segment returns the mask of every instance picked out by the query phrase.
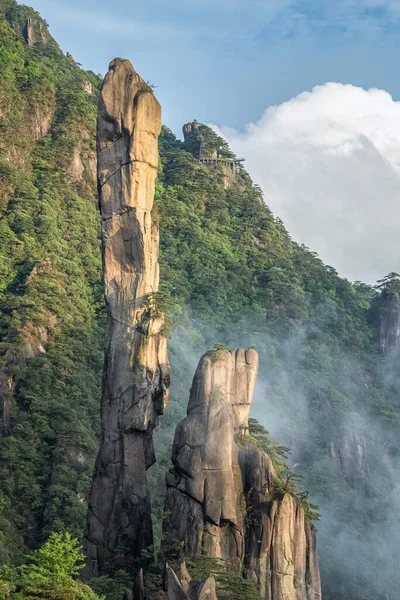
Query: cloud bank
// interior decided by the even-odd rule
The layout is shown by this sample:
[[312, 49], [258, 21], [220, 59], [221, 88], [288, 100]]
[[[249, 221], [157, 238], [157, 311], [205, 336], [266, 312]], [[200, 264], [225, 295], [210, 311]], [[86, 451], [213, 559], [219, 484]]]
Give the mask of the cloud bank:
[[366, 90], [354, 86], [337, 83], [327, 83], [277, 106], [268, 108], [258, 122], [248, 125], [244, 134], [228, 127], [214, 128], [225, 137], [235, 153], [246, 158], [246, 167], [253, 178], [263, 189], [266, 202], [277, 216], [282, 219], [293, 238], [318, 252], [322, 259], [336, 268], [340, 274], [352, 280], [361, 280], [372, 283], [390, 271], [400, 271], [400, 102], [395, 102], [386, 91], [375, 89]]

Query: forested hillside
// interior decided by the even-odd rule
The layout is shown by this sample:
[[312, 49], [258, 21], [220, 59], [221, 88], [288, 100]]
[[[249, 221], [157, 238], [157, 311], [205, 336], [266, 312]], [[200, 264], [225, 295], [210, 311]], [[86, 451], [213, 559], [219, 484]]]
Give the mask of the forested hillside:
[[[322, 516], [317, 528], [325, 600], [386, 600], [400, 585], [396, 556], [399, 461], [398, 433], [400, 414], [398, 367], [399, 282], [395, 274], [383, 281], [379, 289], [344, 280], [310, 250], [293, 242], [281, 221], [271, 213], [243, 167], [228, 173], [226, 165], [203, 163], [165, 127], [160, 138], [160, 165], [154, 218], [159, 220], [161, 236], [161, 302], [167, 313], [172, 380], [170, 400], [158, 434], [158, 462], [152, 471], [157, 534], [161, 527], [165, 467], [169, 467], [174, 426], [184, 416], [193, 372], [202, 352], [218, 343], [233, 347], [256, 346], [260, 356], [260, 379], [253, 414], [280, 442], [292, 448], [291, 468], [304, 475], [303, 493], [321, 506]], [[85, 71], [61, 52], [38, 13], [6, 0], [0, 20], [0, 388], [3, 426], [0, 447], [0, 563], [16, 565], [28, 548], [37, 548], [52, 531], [68, 531], [82, 537], [91, 474], [97, 449], [104, 321], [98, 215], [95, 179], [95, 117], [100, 77]], [[203, 125], [198, 132], [208, 147], [233, 157], [223, 141]]]
[[[0, 173], [0, 272], [1, 338], [0, 389], [3, 411], [0, 478], [2, 503], [0, 552], [1, 562], [14, 562], [24, 548], [39, 545], [52, 530], [67, 529], [74, 534], [81, 534], [86, 514], [84, 499], [88, 489], [97, 442], [98, 403], [102, 364], [102, 335], [99, 308], [103, 300], [100, 282], [101, 264], [95, 178], [95, 129], [97, 77], [78, 68], [72, 59], [65, 57], [47, 31], [47, 26], [34, 11], [7, 1], [5, 15], [0, 22]], [[30, 47], [26, 42], [28, 22], [33, 27]]]
[[[262, 201], [260, 192], [240, 167], [233, 183], [227, 184], [225, 169], [219, 165], [204, 165], [182, 149], [180, 143], [166, 131], [161, 141], [162, 168], [160, 172], [158, 194], [161, 228], [162, 287], [172, 300], [170, 353], [173, 371], [181, 376], [172, 380], [172, 397], [163, 420], [161, 439], [169, 438], [168, 425], [175, 423], [178, 413], [182, 417], [197, 356], [205, 349], [220, 341], [230, 347], [255, 345], [260, 355], [260, 377], [253, 413], [276, 438], [292, 450], [291, 465], [304, 476], [304, 493], [321, 506], [321, 522], [317, 524], [323, 595], [327, 600], [352, 599], [384, 600], [386, 594], [393, 594], [398, 580], [393, 560], [396, 553], [399, 464], [398, 426], [400, 417], [398, 352], [399, 284], [396, 273], [384, 278], [376, 290], [360, 282], [353, 284], [339, 277], [333, 267], [324, 265], [314, 253], [292, 241], [280, 220], [274, 217]], [[201, 126], [202, 135], [212, 145], [225, 145], [211, 131]], [[169, 449], [162, 462], [168, 465]]]

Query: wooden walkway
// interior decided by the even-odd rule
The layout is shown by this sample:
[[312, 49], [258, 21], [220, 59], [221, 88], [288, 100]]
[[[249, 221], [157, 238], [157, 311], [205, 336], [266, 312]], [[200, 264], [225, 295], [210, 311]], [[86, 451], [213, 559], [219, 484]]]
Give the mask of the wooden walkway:
[[198, 160], [203, 163], [212, 164], [219, 163], [232, 164], [236, 164], [244, 162], [246, 160], [243, 158], [236, 159], [226, 158], [218, 158], [214, 159], [210, 158], [199, 158]]

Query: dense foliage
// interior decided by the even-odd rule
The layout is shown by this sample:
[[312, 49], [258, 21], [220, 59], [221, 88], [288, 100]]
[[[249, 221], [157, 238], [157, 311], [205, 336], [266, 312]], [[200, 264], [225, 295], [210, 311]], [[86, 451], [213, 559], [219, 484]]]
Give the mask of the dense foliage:
[[[35, 547], [53, 530], [67, 530], [81, 537], [86, 512], [84, 501], [88, 490], [96, 446], [102, 349], [102, 331], [99, 308], [102, 297], [100, 278], [99, 228], [94, 178], [89, 164], [94, 155], [94, 131], [96, 115], [96, 96], [85, 93], [83, 86], [89, 81], [98, 86], [98, 78], [79, 69], [71, 59], [65, 57], [47, 33], [46, 25], [35, 12], [10, 0], [6, 2], [6, 19], [0, 19], [0, 232], [0, 392], [2, 400], [4, 426], [0, 449], [0, 562], [12, 564], [20, 559], [24, 546]], [[47, 41], [28, 48], [22, 36], [28, 17], [41, 27]], [[71, 168], [77, 148], [83, 168], [78, 178]]]
[[[158, 435], [158, 462], [150, 473], [154, 503], [156, 537], [159, 542], [163, 507], [164, 473], [170, 462], [170, 448], [175, 425], [185, 414], [191, 379], [201, 354], [219, 342], [231, 347], [255, 345], [260, 355], [260, 372], [253, 412], [280, 443], [292, 448], [289, 473], [303, 474], [300, 493], [313, 512], [311, 499], [321, 505], [322, 517], [318, 527], [325, 600], [381, 600], [399, 586], [391, 524], [399, 456], [397, 436], [400, 416], [397, 349], [381, 354], [382, 323], [394, 321], [399, 307], [399, 283], [395, 273], [381, 281], [377, 290], [359, 282], [351, 285], [307, 248], [293, 242], [284, 227], [263, 202], [261, 192], [240, 165], [234, 177], [228, 165], [202, 165], [166, 127], [160, 138], [160, 169], [153, 217], [161, 222], [161, 292], [150, 300], [168, 312], [170, 358], [174, 375], [170, 401]], [[94, 132], [99, 79], [62, 53], [37, 13], [10, 0], [5, 0], [0, 15], [0, 386], [3, 427], [0, 448], [0, 563], [12, 566], [22, 563], [27, 548], [38, 548], [54, 530], [81, 537], [85, 518], [85, 506], [97, 444], [104, 319], [102, 304], [99, 228], [94, 181]], [[115, 583], [104, 576], [92, 585], [110, 599], [126, 586], [126, 574], [120, 572]], [[271, 443], [262, 427], [253, 422], [252, 437], [280, 461], [284, 450]], [[223, 156], [232, 156], [224, 141], [203, 125], [199, 127], [202, 139]], [[34, 43], [29, 48], [25, 40], [27, 20], [32, 20]], [[387, 551], [371, 551], [378, 537], [387, 539]], [[0, 595], [7, 596], [8, 579], [0, 582]]]
[[[395, 324], [399, 314], [398, 281], [390, 275], [377, 290], [360, 282], [351, 284], [307, 248], [292, 241], [280, 220], [274, 217], [264, 203], [259, 188], [253, 185], [243, 168], [239, 168], [234, 180], [226, 177], [226, 167], [218, 164], [204, 165], [184, 149], [169, 131], [164, 130], [160, 143], [161, 165], [157, 191], [157, 201], [161, 227], [161, 279], [163, 292], [171, 297], [172, 334], [169, 346], [173, 371], [180, 376], [173, 379], [170, 403], [164, 416], [159, 445], [162, 463], [168, 463], [170, 441], [176, 420], [184, 417], [191, 379], [200, 355], [215, 344], [226, 344], [230, 347], [256, 347], [260, 356], [260, 371], [253, 412], [279, 441], [292, 449], [290, 474], [281, 467], [283, 482], [289, 475], [289, 488], [300, 473], [305, 478], [298, 483], [300, 497], [310, 517], [317, 518], [315, 502], [322, 507], [322, 519], [318, 525], [321, 565], [325, 598], [330, 600], [355, 599], [363, 592], [369, 600], [379, 600], [393, 589], [393, 556], [395, 537], [391, 522], [395, 509], [399, 451], [397, 434], [400, 415], [398, 362], [396, 344], [385, 355], [379, 350], [384, 319]], [[389, 536], [387, 551], [378, 556], [370, 551], [382, 533]], [[159, 521], [162, 502], [158, 501], [155, 506]]]
[[226, 566], [223, 562], [216, 559], [212, 559], [202, 555], [197, 555], [193, 559], [185, 561], [189, 571], [194, 582], [200, 582], [212, 574], [215, 579], [218, 600], [257, 600], [259, 597], [255, 582], [250, 581], [231, 573], [227, 573]]
[[82, 555], [82, 549], [78, 540], [73, 538], [68, 534], [59, 534], [53, 533], [42, 547], [26, 557], [24, 564], [15, 568], [0, 567], [0, 599], [7, 600], [10, 596], [16, 600], [101, 600], [89, 586], [83, 584], [76, 578], [83, 564]]

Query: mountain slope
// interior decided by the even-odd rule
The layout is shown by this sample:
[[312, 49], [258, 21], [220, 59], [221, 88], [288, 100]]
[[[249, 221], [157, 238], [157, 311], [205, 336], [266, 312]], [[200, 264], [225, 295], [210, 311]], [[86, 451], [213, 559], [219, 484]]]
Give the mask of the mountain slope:
[[[242, 166], [233, 173], [226, 164], [200, 161], [197, 146], [184, 145], [165, 127], [160, 138], [161, 159], [154, 216], [160, 222], [161, 309], [169, 313], [172, 378], [171, 397], [158, 437], [158, 464], [153, 468], [154, 508], [160, 533], [165, 468], [170, 465], [170, 446], [175, 425], [183, 418], [192, 377], [200, 355], [216, 342], [235, 347], [256, 346], [260, 356], [260, 377], [253, 408], [257, 417], [281, 443], [293, 448], [292, 467], [305, 476], [304, 491], [323, 508], [318, 540], [325, 599], [382, 600], [400, 585], [395, 563], [398, 468], [399, 385], [396, 327], [399, 311], [397, 277], [388, 278], [380, 292], [360, 283], [351, 285], [308, 249], [293, 242], [279, 219], [274, 217]], [[17, 561], [24, 548], [38, 546], [51, 530], [66, 530], [82, 535], [89, 484], [97, 446], [104, 324], [99, 243], [99, 221], [95, 187], [94, 140], [98, 77], [83, 70], [61, 52], [37, 13], [10, 0], [6, 0], [0, 24], [0, 311], [0, 390], [3, 424], [0, 454], [1, 517], [0, 560], [9, 564]], [[209, 128], [199, 127], [206, 148], [230, 160], [233, 154]]]
[[[260, 355], [260, 382], [253, 412], [279, 441], [293, 450], [291, 463], [304, 477], [304, 493], [320, 504], [322, 511], [318, 539], [324, 599], [359, 598], [363, 592], [369, 600], [382, 599], [399, 585], [393, 562], [397, 531], [394, 522], [398, 504], [396, 489], [400, 481], [398, 457], [399, 445], [397, 430], [400, 418], [397, 320], [399, 313], [397, 302], [399, 284], [396, 276], [386, 279], [379, 291], [359, 282], [354, 285], [339, 277], [332, 267], [324, 265], [313, 252], [292, 242], [280, 220], [275, 218], [261, 200], [260, 192], [240, 166], [234, 179], [227, 184], [225, 164], [200, 162], [169, 133], [161, 142], [162, 169], [160, 173], [158, 193], [161, 228], [161, 286], [172, 299], [173, 338], [169, 344], [172, 370], [180, 376], [172, 379], [171, 399], [164, 418], [160, 442], [161, 449], [169, 435], [168, 425], [180, 414], [198, 355], [217, 342], [222, 342], [231, 347], [255, 345]], [[200, 126], [204, 145], [225, 150], [225, 143], [205, 126]], [[380, 352], [382, 334], [394, 336], [385, 353]], [[387, 540], [387, 548], [383, 550], [380, 538], [383, 534]]]
[[[36, 546], [51, 530], [67, 528], [80, 535], [86, 510], [82, 502], [88, 488], [96, 444], [96, 430], [102, 354], [102, 334], [97, 313], [102, 294], [99, 283], [101, 267], [98, 235], [99, 229], [95, 188], [95, 161], [93, 132], [96, 116], [96, 96], [85, 91], [98, 85], [97, 77], [79, 69], [72, 60], [64, 56], [48, 33], [46, 25], [34, 11], [6, 1], [6, 19], [0, 19], [1, 94], [0, 189], [0, 276], [1, 338], [0, 389], [3, 411], [3, 433], [0, 451], [3, 534], [0, 545], [1, 561], [12, 560], [25, 543]], [[28, 25], [42, 34], [30, 48], [24, 38]]]

